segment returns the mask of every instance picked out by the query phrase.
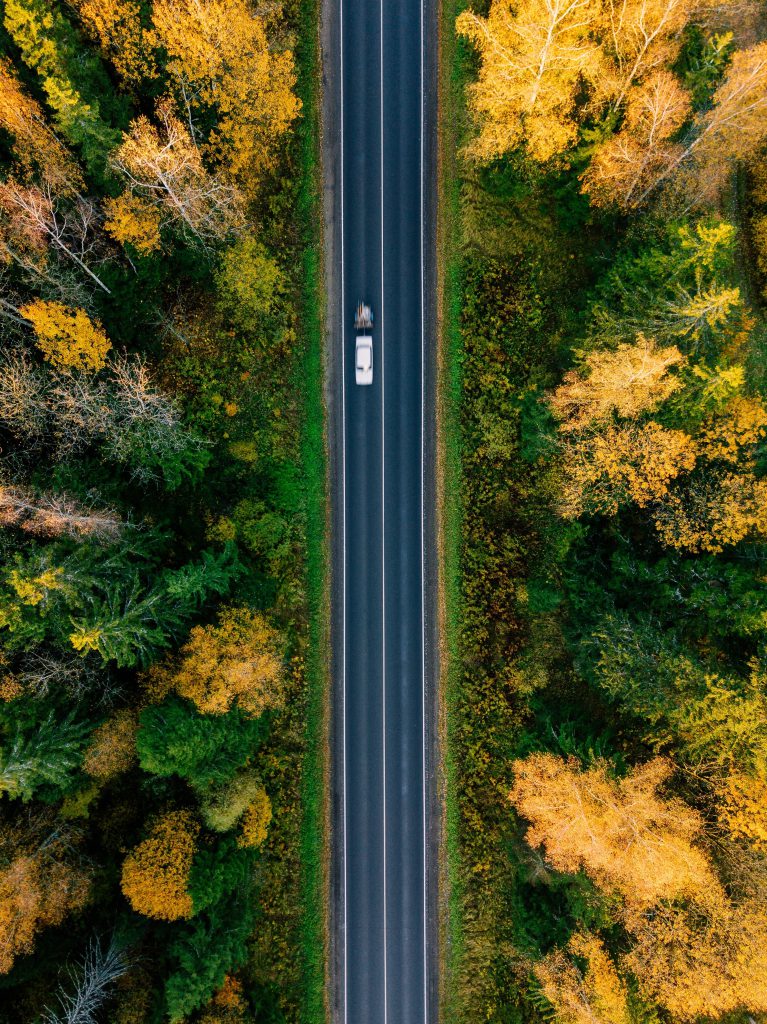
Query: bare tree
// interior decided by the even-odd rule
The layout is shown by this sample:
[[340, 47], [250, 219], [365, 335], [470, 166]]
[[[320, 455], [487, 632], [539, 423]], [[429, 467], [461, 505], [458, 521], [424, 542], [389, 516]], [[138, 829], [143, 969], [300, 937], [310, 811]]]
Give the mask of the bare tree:
[[125, 949], [119, 945], [114, 936], [105, 948], [98, 936], [93, 936], [79, 965], [66, 969], [67, 980], [60, 985], [56, 994], [59, 1010], [46, 1009], [42, 1019], [45, 1024], [96, 1024], [98, 1011], [109, 997], [113, 984], [129, 970], [130, 962]]
[[15, 526], [35, 536], [53, 537], [64, 536], [109, 541], [118, 539], [122, 531], [123, 523], [114, 511], [82, 506], [66, 495], [53, 493], [37, 493], [31, 488], [0, 485], [0, 526]]
[[218, 241], [244, 222], [238, 190], [220, 174], [213, 174], [206, 170], [194, 137], [192, 123], [188, 129], [173, 113], [169, 101], [163, 100], [157, 106], [158, 128], [143, 115], [132, 121], [130, 132], [112, 158], [112, 165], [126, 177], [132, 191], [150, 201], [180, 222], [186, 233], [205, 243]]
[[81, 195], [71, 199], [61, 200], [54, 195], [50, 185], [26, 187], [10, 179], [0, 185], [0, 209], [4, 213], [7, 227], [2, 244], [6, 254], [26, 270], [44, 276], [42, 266], [45, 246], [49, 245], [59, 254], [71, 261], [105, 292], [111, 294], [110, 290], [91, 267], [98, 254], [99, 240], [95, 230], [100, 221], [100, 213], [95, 203]]

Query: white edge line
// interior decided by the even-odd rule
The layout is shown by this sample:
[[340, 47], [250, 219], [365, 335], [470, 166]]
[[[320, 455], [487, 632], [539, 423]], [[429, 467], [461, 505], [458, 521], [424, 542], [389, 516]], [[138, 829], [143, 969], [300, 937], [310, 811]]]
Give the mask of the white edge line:
[[380, 0], [379, 10], [380, 112], [380, 151], [381, 245], [381, 308], [380, 325], [381, 347], [381, 401], [382, 471], [382, 667], [382, 697], [383, 769], [382, 783], [383, 789], [383, 934], [384, 1024], [388, 1022], [387, 907], [387, 846], [386, 711], [386, 582], [385, 559], [386, 550], [385, 529], [385, 371], [384, 256], [384, 0]]
[[348, 926], [347, 903], [347, 793], [346, 724], [346, 621], [347, 584], [346, 543], [346, 418], [345, 395], [346, 382], [345, 361], [345, 289], [344, 214], [344, 93], [343, 0], [339, 0], [340, 84], [340, 210], [341, 232], [340, 257], [341, 264], [340, 311], [341, 365], [342, 462], [342, 508], [341, 523], [342, 545], [342, 620], [341, 637], [342, 659], [342, 773], [343, 863], [343, 1016], [344, 1024], [348, 1023]]
[[421, 620], [422, 672], [422, 750], [423, 905], [423, 992], [424, 1024], [429, 1024], [428, 1003], [428, 945], [427, 850], [427, 801], [426, 760], [427, 740], [426, 717], [426, 630], [425, 607], [425, 404], [425, 253], [424, 139], [425, 73], [424, 6], [425, 0], [421, 0], [420, 9], [420, 258], [421, 288], [421, 470], [420, 491], [421, 513]]

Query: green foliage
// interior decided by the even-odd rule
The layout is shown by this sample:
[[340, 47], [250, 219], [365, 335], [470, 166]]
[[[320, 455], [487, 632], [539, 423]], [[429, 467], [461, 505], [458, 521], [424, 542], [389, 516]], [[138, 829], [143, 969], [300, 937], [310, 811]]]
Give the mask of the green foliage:
[[223, 715], [200, 716], [191, 703], [171, 696], [161, 704], [148, 707], [142, 712], [136, 746], [141, 766], [146, 771], [162, 777], [177, 775], [201, 787], [225, 784], [232, 779], [236, 772], [251, 760], [265, 735], [268, 724], [263, 720], [244, 717], [235, 709]]
[[12, 799], [21, 798], [25, 803], [35, 797], [48, 800], [55, 799], [70, 790], [75, 783], [90, 729], [90, 723], [78, 717], [75, 711], [64, 714], [58, 713], [52, 709], [46, 714], [40, 706], [26, 700], [18, 699], [10, 705], [0, 708], [0, 725], [2, 732], [0, 739], [0, 792]]
[[54, 115], [56, 125], [66, 140], [79, 149], [88, 169], [100, 179], [103, 174], [108, 152], [120, 142], [120, 132], [102, 119], [99, 98], [109, 96], [112, 91], [108, 78], [97, 57], [84, 49], [82, 42], [69, 23], [56, 8], [42, 0], [6, 0], [4, 25], [19, 48], [26, 64], [40, 75], [41, 84]]
[[284, 287], [283, 277], [275, 261], [267, 253], [263, 245], [251, 235], [245, 235], [224, 252], [215, 280], [220, 307], [236, 327], [248, 334], [258, 335], [266, 315], [270, 313]]
[[197, 915], [192, 921], [177, 928], [168, 948], [172, 969], [165, 983], [166, 1012], [172, 1024], [177, 1024], [194, 1011], [205, 1004], [220, 987], [226, 974], [243, 965], [247, 957], [247, 941], [255, 924], [255, 906], [246, 891], [234, 895]]
[[195, 915], [218, 903], [231, 894], [247, 892], [252, 881], [253, 874], [254, 850], [239, 847], [234, 838], [226, 837], [209, 846], [202, 846], [196, 853], [189, 881], [189, 892], [192, 898]]

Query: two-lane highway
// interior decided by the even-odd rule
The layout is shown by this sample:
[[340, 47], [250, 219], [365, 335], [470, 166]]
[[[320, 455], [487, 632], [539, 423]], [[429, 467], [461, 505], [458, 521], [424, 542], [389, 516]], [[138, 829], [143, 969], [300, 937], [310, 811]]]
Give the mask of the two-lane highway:
[[[326, 79], [333, 94], [325, 102], [331, 184], [331, 278], [335, 275], [331, 372], [335, 366], [330, 435], [335, 468], [333, 493], [335, 687], [334, 744], [337, 796], [334, 802], [336, 995], [334, 1016], [345, 1024], [427, 1024], [435, 1019], [434, 976], [436, 949], [433, 815], [433, 653], [431, 649], [433, 552], [433, 289], [430, 284], [433, 246], [433, 66], [434, 14], [430, 0], [327, 0], [324, 17], [334, 19], [325, 56]], [[374, 381], [371, 387], [355, 385], [353, 310], [360, 299], [374, 308]]]

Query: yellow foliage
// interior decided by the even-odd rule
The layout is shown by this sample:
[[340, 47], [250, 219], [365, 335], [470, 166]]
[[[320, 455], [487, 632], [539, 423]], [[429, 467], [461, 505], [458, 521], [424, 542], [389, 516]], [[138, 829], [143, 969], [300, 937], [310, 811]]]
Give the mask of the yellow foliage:
[[95, 778], [106, 781], [130, 769], [136, 760], [135, 742], [138, 726], [137, 716], [132, 710], [124, 709], [116, 712], [93, 732], [91, 742], [84, 755], [83, 768], [85, 772]]
[[53, 592], [63, 590], [65, 586], [63, 579], [63, 568], [51, 568], [31, 576], [23, 576], [19, 570], [11, 570], [8, 574], [8, 582], [24, 605], [37, 606], [46, 603]]
[[104, 224], [105, 230], [120, 244], [130, 243], [140, 255], [146, 255], [161, 248], [162, 243], [160, 231], [161, 221], [160, 213], [157, 207], [143, 197], [127, 192], [115, 198], [105, 200], [104, 209], [106, 217]]
[[83, 309], [73, 309], [55, 301], [36, 300], [20, 309], [20, 313], [31, 322], [35, 330], [38, 345], [47, 360], [58, 368], [96, 371], [102, 369], [111, 345], [99, 321], [92, 321]]
[[767, 480], [758, 478], [747, 472], [740, 474], [729, 473], [721, 474], [709, 473], [706, 478], [689, 484], [685, 489], [670, 495], [663, 505], [653, 511], [655, 525], [662, 542], [667, 546], [692, 552], [704, 551], [715, 554], [749, 536], [767, 537]]
[[253, 847], [257, 848], [263, 845], [268, 833], [268, 829], [272, 818], [272, 806], [266, 791], [262, 788], [254, 800], [246, 810], [241, 821], [241, 834], [238, 838], [238, 845], [242, 847]]
[[700, 1017], [718, 1018], [735, 1010], [758, 1012], [767, 1010], [767, 917], [762, 902], [748, 902], [737, 906], [724, 899], [708, 901], [704, 907], [695, 902], [684, 905], [660, 905], [640, 914], [629, 915], [626, 924], [636, 941], [635, 947], [623, 959], [624, 966], [635, 975], [645, 996], [663, 1005], [675, 1020], [690, 1021]]
[[643, 425], [631, 423], [610, 425], [598, 433], [579, 436], [576, 441], [562, 443], [564, 480], [560, 503], [561, 515], [573, 520], [588, 510], [615, 515], [622, 504], [632, 500], [642, 508], [667, 496], [671, 482], [681, 474], [692, 469], [696, 461], [696, 445], [692, 438], [683, 431], [665, 428], [652, 421]]
[[198, 836], [200, 829], [190, 812], [181, 810], [166, 813], [154, 822], [147, 838], [131, 851], [125, 859], [122, 871], [122, 890], [135, 911], [151, 918], [168, 921], [191, 917], [193, 910], [192, 900], [187, 888]]
[[621, 344], [614, 350], [592, 352], [587, 356], [582, 369], [570, 371], [550, 398], [551, 408], [561, 422], [560, 429], [567, 432], [583, 429], [593, 423], [607, 421], [614, 412], [624, 418], [634, 418], [644, 412], [653, 410], [682, 386], [679, 378], [667, 374], [670, 368], [684, 363], [684, 358], [676, 347], [659, 348], [654, 341], [640, 334], [635, 345]]
[[591, 26], [600, 9], [599, 0], [522, 0], [513, 6], [508, 0], [493, 0], [487, 19], [467, 10], [457, 20], [457, 31], [471, 40], [482, 58], [479, 80], [468, 88], [469, 107], [480, 125], [479, 133], [466, 152], [479, 161], [490, 161], [524, 142], [533, 159], [545, 161], [567, 149], [575, 141], [577, 134], [575, 115], [576, 95], [583, 79], [595, 76], [600, 60], [599, 51], [592, 38]]
[[0, 973], [4, 974], [10, 971], [17, 956], [31, 952], [38, 933], [45, 928], [61, 924], [67, 914], [84, 906], [90, 897], [90, 878], [84, 871], [67, 864], [53, 856], [56, 848], [55, 844], [35, 852], [21, 853], [0, 870]]
[[599, 146], [589, 166], [582, 176], [583, 188], [595, 205], [604, 206], [615, 204], [627, 211], [643, 203], [646, 190], [680, 157], [681, 145], [669, 141], [690, 115], [691, 103], [689, 94], [682, 89], [674, 76], [667, 71], [658, 71], [650, 80], [631, 89], [627, 97], [625, 118], [621, 130]]
[[556, 1024], [631, 1024], [627, 1004], [627, 990], [599, 939], [592, 935], [574, 934], [567, 945], [569, 953], [586, 962], [585, 972], [561, 950], [555, 950], [533, 966], [533, 971], [544, 995], [554, 1008]]
[[243, 608], [230, 608], [219, 613], [219, 625], [199, 626], [192, 628], [189, 640], [181, 650], [181, 659], [175, 667], [167, 664], [146, 673], [155, 686], [161, 686], [163, 676], [180, 695], [193, 702], [202, 714], [224, 714], [235, 704], [247, 715], [256, 716], [281, 704], [283, 689], [283, 670], [279, 652], [279, 636], [262, 615]]
[[557, 871], [576, 872], [581, 868], [605, 890], [619, 893], [629, 905], [644, 907], [663, 899], [718, 896], [720, 887], [706, 855], [694, 845], [703, 825], [700, 816], [680, 800], [660, 798], [657, 791], [669, 778], [673, 770], [669, 761], [658, 757], [618, 780], [611, 778], [603, 761], [581, 772], [575, 759], [564, 760], [551, 754], [534, 754], [514, 764], [515, 784], [509, 798], [520, 814], [531, 822], [525, 838], [532, 847], [545, 847], [547, 859]]
[[119, 75], [129, 84], [138, 84], [144, 77], [155, 77], [156, 67], [141, 24], [141, 8], [137, 0], [71, 0], [83, 22], [99, 42], [103, 53], [111, 61]]
[[697, 438], [701, 454], [705, 459], [723, 461], [736, 466], [749, 453], [745, 450], [750, 449], [767, 435], [767, 409], [759, 398], [738, 396], [728, 404], [724, 412], [712, 418], [703, 428]]
[[14, 138], [13, 156], [27, 176], [35, 172], [59, 194], [65, 194], [85, 187], [78, 167], [66, 149], [47, 125], [42, 108], [22, 87], [9, 60], [4, 58], [0, 62], [0, 126]]
[[210, 154], [236, 176], [241, 176], [243, 186], [252, 186], [254, 177], [273, 164], [276, 142], [288, 130], [300, 111], [300, 102], [293, 92], [296, 80], [293, 55], [290, 51], [280, 52], [269, 46], [263, 18], [255, 14], [246, 0], [154, 0], [153, 21], [156, 40], [168, 54], [168, 71], [203, 105], [217, 111], [217, 126], [210, 139]]
[[722, 826], [733, 836], [739, 839], [747, 839], [760, 849], [767, 851], [767, 781], [735, 772], [725, 777], [717, 786], [716, 791], [718, 800], [717, 815]]

